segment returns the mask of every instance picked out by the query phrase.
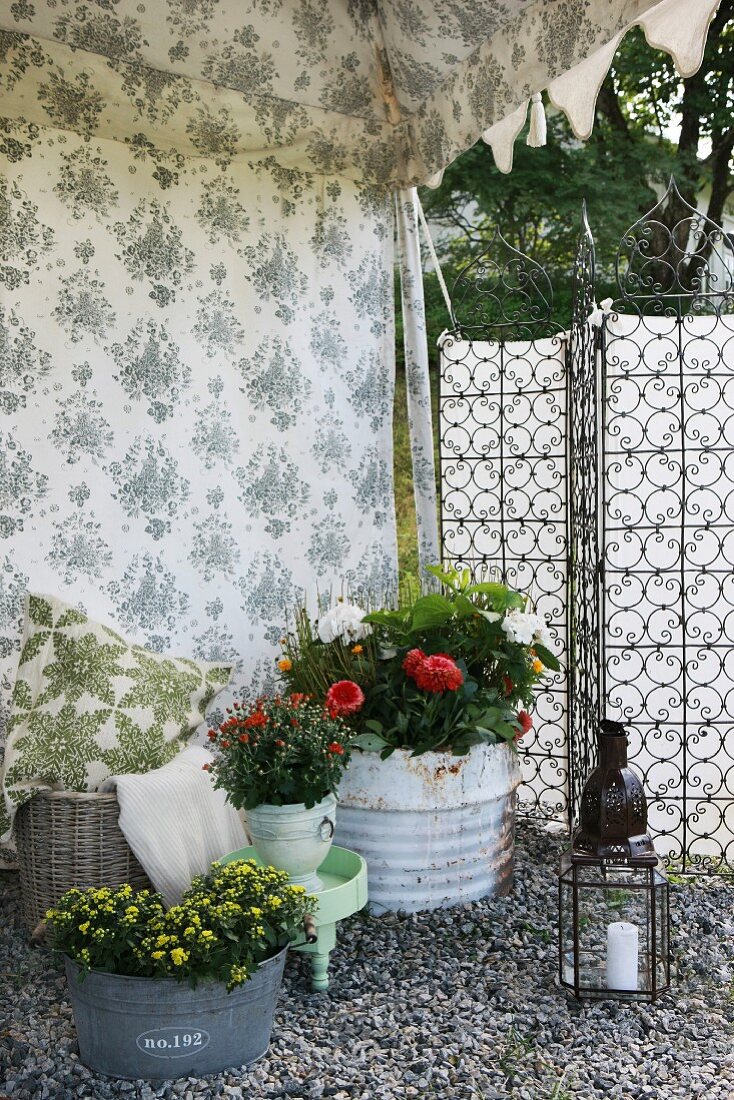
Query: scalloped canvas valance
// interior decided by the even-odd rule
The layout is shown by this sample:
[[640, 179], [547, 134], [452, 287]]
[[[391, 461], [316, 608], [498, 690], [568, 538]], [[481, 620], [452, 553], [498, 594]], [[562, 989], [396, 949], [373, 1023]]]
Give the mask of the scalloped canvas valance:
[[228, 162], [241, 155], [274, 156], [281, 165], [400, 187], [437, 181], [448, 164], [483, 135], [503, 171], [511, 167], [513, 143], [525, 120], [529, 96], [545, 91], [582, 138], [590, 132], [598, 90], [624, 32], [639, 23], [651, 44], [670, 52], [682, 76], [690, 75], [700, 63], [706, 32], [719, 0], [434, 0], [54, 0], [15, 0], [0, 7], [3, 114], [14, 119], [126, 142], [134, 148], [149, 142], [161, 149]]

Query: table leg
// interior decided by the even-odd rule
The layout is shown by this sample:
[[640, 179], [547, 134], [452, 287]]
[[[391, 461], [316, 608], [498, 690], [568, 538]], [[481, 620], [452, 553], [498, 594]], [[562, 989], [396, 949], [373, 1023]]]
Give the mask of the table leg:
[[312, 972], [312, 989], [316, 991], [324, 991], [328, 989], [329, 983], [328, 975], [329, 957], [330, 952], [309, 952]]
[[312, 988], [316, 991], [325, 991], [329, 984], [328, 976], [329, 956], [336, 943], [336, 923], [329, 923], [317, 926], [317, 942], [308, 944], [300, 943], [294, 949], [309, 956], [312, 976]]

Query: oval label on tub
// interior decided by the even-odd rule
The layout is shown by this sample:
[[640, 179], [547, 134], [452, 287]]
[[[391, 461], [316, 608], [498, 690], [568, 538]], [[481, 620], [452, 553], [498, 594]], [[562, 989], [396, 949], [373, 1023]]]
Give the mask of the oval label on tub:
[[209, 1044], [210, 1036], [206, 1030], [194, 1027], [178, 1026], [180, 1027], [163, 1027], [149, 1030], [137, 1036], [136, 1045], [144, 1053], [153, 1057], [169, 1059], [191, 1055], [203, 1049]]

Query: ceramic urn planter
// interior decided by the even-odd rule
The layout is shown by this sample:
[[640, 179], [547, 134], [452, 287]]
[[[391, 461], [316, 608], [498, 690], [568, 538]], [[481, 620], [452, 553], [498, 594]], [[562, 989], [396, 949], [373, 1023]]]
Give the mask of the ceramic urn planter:
[[309, 893], [317, 892], [322, 885], [316, 872], [327, 856], [334, 837], [336, 816], [336, 797], [330, 793], [320, 802], [308, 809], [303, 803], [280, 805], [263, 804], [246, 812], [246, 821], [253, 845], [264, 864], [273, 866], [288, 872], [291, 882], [304, 886]]

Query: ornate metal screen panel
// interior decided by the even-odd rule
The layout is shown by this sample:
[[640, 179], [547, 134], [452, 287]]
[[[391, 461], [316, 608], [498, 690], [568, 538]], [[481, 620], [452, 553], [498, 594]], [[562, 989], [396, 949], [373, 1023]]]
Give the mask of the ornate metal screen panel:
[[574, 269], [574, 299], [567, 381], [568, 387], [568, 475], [567, 484], [569, 523], [568, 584], [569, 647], [568, 668], [570, 819], [577, 813], [585, 781], [595, 763], [596, 733], [601, 715], [601, 630], [600, 607], [601, 593], [599, 440], [601, 411], [599, 385], [598, 327], [588, 321], [594, 307], [595, 254], [593, 241], [584, 210]]
[[684, 203], [673, 182], [661, 202], [625, 234], [616, 262], [620, 298], [605, 310], [594, 305], [594, 246], [585, 218], [575, 263], [573, 320], [569, 340], [550, 324], [551, 288], [543, 271], [496, 235], [486, 254], [459, 278], [456, 326], [441, 347], [441, 444], [443, 545], [447, 558], [470, 565], [476, 574], [493, 568], [510, 583], [529, 593], [558, 626], [557, 652], [568, 669], [537, 702], [535, 734], [523, 747], [523, 806], [535, 812], [574, 815], [585, 778], [595, 762], [597, 721], [603, 712], [630, 724], [630, 760], [642, 771], [658, 848], [686, 872], [734, 871], [734, 248], [720, 229]]
[[[603, 435], [604, 691], [610, 710], [631, 724], [630, 759], [642, 770], [650, 801], [650, 822], [661, 848], [687, 871], [705, 870], [722, 862], [734, 869], [734, 340], [731, 244], [718, 228], [685, 204], [672, 183], [668, 195], [624, 236], [617, 262], [620, 298], [604, 318], [601, 330], [605, 414]], [[670, 228], [661, 213], [672, 201], [684, 212]]]
[[[443, 339], [441, 350], [440, 431], [443, 547], [447, 559], [470, 567], [479, 578], [491, 570], [514, 587], [529, 593], [539, 613], [546, 614], [555, 627], [555, 648], [564, 667], [567, 642], [566, 559], [566, 338], [550, 321], [552, 295], [549, 280], [541, 268], [510, 247], [497, 232], [486, 253], [462, 274], [453, 291], [457, 309], [454, 332]], [[564, 674], [558, 674], [537, 699], [533, 731], [522, 740], [523, 785], [520, 791], [522, 808], [549, 816], [568, 812], [567, 692]]]

